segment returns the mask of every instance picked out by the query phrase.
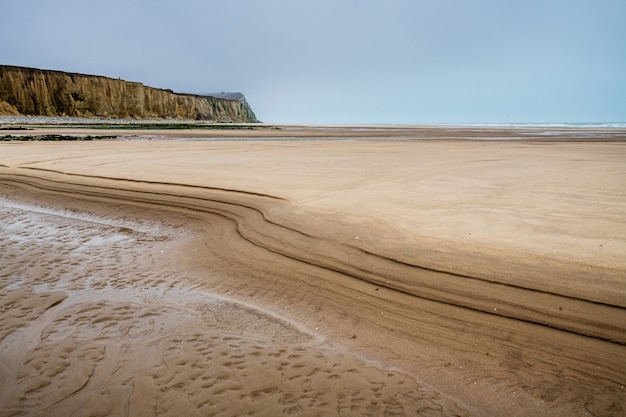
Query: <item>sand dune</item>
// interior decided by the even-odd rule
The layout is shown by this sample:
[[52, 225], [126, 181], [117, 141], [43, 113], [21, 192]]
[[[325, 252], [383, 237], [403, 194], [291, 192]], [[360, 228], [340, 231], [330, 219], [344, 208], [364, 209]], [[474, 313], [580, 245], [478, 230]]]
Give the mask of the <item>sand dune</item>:
[[242, 415], [504, 415], [621, 415], [626, 409], [626, 278], [625, 171], [626, 149], [622, 142], [366, 141], [167, 142], [4, 143], [0, 154], [2, 315], [0, 319], [3, 415]]

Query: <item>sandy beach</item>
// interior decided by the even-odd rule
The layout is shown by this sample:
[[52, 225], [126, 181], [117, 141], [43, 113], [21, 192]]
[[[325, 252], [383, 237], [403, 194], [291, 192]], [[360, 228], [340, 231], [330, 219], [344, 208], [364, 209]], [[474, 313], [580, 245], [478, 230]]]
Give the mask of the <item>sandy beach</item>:
[[27, 134], [118, 134], [119, 140], [72, 142], [3, 142], [0, 150], [0, 416], [234, 416], [245, 415], [502, 416], [622, 416], [626, 411], [626, 136], [624, 129], [421, 127], [291, 127], [274, 130], [95, 130], [41, 127]]

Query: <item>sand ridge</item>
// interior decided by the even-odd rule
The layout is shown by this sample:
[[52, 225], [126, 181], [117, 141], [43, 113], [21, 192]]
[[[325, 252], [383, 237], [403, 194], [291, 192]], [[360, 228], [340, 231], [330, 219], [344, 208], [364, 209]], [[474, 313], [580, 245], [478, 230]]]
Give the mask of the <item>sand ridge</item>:
[[[106, 143], [75, 145], [28, 144], [28, 154], [13, 145], [0, 161], [5, 188], [15, 186], [54, 194], [61, 202], [73, 195], [107, 206], [101, 210], [80, 202], [85, 211], [163, 213], [177, 218], [177, 230], [194, 230], [197, 258], [187, 244], [176, 244], [165, 264], [178, 265], [150, 284], [219, 294], [269, 309], [311, 328], [345, 351], [339, 362], [350, 361], [350, 354], [373, 358], [379, 367], [385, 363], [417, 377], [411, 391], [429, 392], [407, 404], [427, 404], [431, 396], [440, 406], [438, 414], [471, 413], [534, 415], [548, 409], [562, 415], [618, 415], [623, 409], [623, 364], [616, 359], [624, 354], [624, 269], [621, 254], [625, 235], [619, 220], [625, 150], [620, 143], [512, 144], [450, 143], [182, 143]], [[519, 224], [514, 210], [522, 195], [532, 196], [529, 202], [546, 204], [526, 213]], [[571, 181], [566, 193], [555, 194], [570, 166], [581, 170]], [[438, 228], [438, 234], [423, 233], [440, 215], [439, 224], [458, 225], [453, 229]], [[468, 226], [483, 249], [466, 243]], [[36, 303], [54, 305], [62, 295], [50, 295]], [[593, 201], [595, 213], [571, 202]], [[520, 176], [526, 163], [534, 164], [529, 179]], [[135, 320], [128, 313], [115, 320], [121, 323]], [[536, 170], [545, 175], [546, 182], [532, 178]], [[512, 229], [518, 232], [514, 240], [504, 239]], [[447, 195], [456, 206], [440, 205]], [[114, 264], [131, 265], [130, 259], [118, 259]], [[138, 262], [137, 272], [147, 267], [145, 262]], [[473, 152], [487, 160], [478, 164]], [[305, 414], [313, 408], [291, 409]], [[315, 352], [305, 343], [297, 348]], [[116, 237], [110, 230], [99, 235]], [[14, 195], [24, 199], [25, 190]], [[458, 195], [445, 194], [458, 188]]]

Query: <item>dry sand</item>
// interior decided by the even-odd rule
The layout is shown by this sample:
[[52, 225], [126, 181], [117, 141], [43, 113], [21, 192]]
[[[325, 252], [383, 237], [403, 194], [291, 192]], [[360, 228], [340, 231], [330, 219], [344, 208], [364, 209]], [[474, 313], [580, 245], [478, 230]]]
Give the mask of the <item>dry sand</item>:
[[[274, 134], [289, 137], [370, 137], [437, 138], [441, 140], [243, 141], [141, 141], [0, 143], [0, 415], [85, 415], [399, 415], [622, 416], [626, 410], [626, 145], [623, 131], [480, 129], [341, 128], [311, 129], [293, 127]], [[216, 132], [150, 132], [150, 138], [209, 137]], [[474, 137], [522, 137], [542, 140], [488, 141], [457, 140]], [[242, 131], [227, 135], [249, 137], [259, 133]]]

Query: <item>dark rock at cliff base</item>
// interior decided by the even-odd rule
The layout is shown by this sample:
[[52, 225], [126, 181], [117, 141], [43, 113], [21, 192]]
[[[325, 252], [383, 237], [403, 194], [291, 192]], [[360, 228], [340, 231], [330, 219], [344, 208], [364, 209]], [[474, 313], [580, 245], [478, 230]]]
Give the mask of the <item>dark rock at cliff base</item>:
[[242, 93], [223, 93], [212, 95], [179, 94], [171, 91], [149, 87], [137, 82], [132, 82], [100, 76], [81, 74], [4, 65], [0, 65], [0, 115], [16, 115], [128, 118], [161, 118], [203, 120], [221, 122], [258, 122], [251, 108]]

